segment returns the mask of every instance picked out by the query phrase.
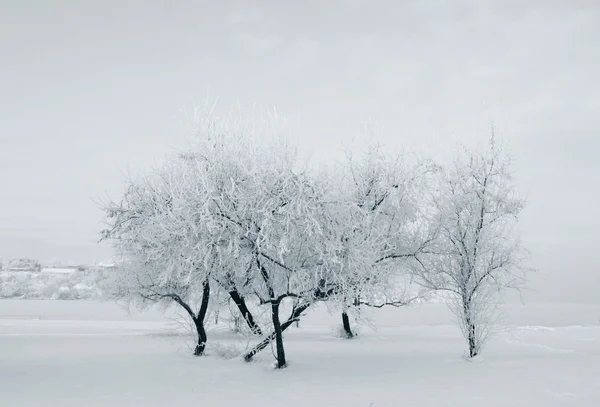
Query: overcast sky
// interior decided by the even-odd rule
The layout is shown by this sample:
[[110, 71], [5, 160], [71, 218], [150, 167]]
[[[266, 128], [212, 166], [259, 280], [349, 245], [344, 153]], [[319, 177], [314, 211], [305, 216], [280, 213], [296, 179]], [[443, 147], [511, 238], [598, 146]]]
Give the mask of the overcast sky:
[[516, 157], [518, 186], [530, 199], [521, 221], [523, 238], [533, 253], [531, 265], [540, 270], [532, 279], [532, 299], [600, 301], [600, 275], [598, 203], [600, 183], [600, 1], [529, 1], [368, 1], [354, 0], [322, 1], [66, 1], [0, 0], [0, 257], [30, 256], [46, 262], [56, 258], [81, 262], [111, 259], [107, 247], [96, 244], [101, 214], [94, 199], [119, 193], [126, 170], [144, 168], [183, 141], [179, 128], [182, 106], [203, 100], [208, 90], [224, 106], [236, 101], [274, 106], [289, 120], [303, 147], [320, 160], [338, 149], [341, 142], [360, 134], [361, 122], [370, 119], [382, 123], [381, 138], [392, 147], [406, 147], [437, 154], [451, 149], [457, 140], [467, 143], [487, 138], [492, 120], [499, 134], [509, 142]]

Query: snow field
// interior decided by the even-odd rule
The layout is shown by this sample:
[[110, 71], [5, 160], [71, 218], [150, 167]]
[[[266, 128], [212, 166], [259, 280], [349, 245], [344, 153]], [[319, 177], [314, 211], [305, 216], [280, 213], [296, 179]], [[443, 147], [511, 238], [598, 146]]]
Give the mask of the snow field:
[[[440, 305], [422, 305], [405, 309], [388, 309], [373, 311], [371, 317], [377, 331], [362, 325], [358, 339], [346, 340], [333, 336], [338, 315], [329, 315], [323, 307], [310, 312], [297, 328], [290, 328], [284, 336], [290, 367], [279, 372], [271, 368], [274, 359], [269, 347], [250, 364], [230, 356], [256, 342], [229, 332], [225, 326], [212, 326], [209, 335], [208, 357], [191, 357], [191, 338], [158, 311], [128, 314], [114, 304], [85, 301], [4, 301], [0, 303], [0, 393], [3, 406], [149, 406], [188, 405], [220, 406], [241, 405], [245, 407], [279, 405], [290, 406], [390, 407], [395, 406], [600, 406], [600, 327], [596, 324], [600, 306], [552, 305], [510, 306], [507, 313], [507, 327], [488, 344], [481, 357], [471, 361], [464, 360], [465, 343], [446, 309]], [[175, 310], [166, 312], [171, 318]]]

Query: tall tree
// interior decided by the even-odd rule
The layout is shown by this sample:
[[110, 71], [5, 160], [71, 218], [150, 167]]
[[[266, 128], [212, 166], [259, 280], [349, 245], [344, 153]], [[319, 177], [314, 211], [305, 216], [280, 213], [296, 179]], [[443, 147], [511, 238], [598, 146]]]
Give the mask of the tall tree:
[[434, 201], [435, 215], [432, 222], [432, 229], [436, 231], [435, 250], [417, 257], [415, 263], [419, 281], [427, 287], [447, 293], [451, 309], [457, 316], [468, 346], [469, 357], [473, 357], [479, 354], [494, 322], [494, 308], [499, 299], [498, 294], [505, 288], [519, 286], [523, 279], [523, 260], [526, 253], [518, 238], [515, 228], [525, 201], [516, 194], [510, 167], [511, 159], [492, 136], [489, 148], [479, 151], [467, 151], [449, 167], [440, 173], [439, 185]]

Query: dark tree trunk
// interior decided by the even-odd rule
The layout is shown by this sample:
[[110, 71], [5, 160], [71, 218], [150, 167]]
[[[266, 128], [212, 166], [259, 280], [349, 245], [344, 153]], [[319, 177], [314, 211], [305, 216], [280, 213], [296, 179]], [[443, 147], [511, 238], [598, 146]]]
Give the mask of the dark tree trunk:
[[268, 290], [272, 311], [272, 321], [274, 329], [274, 333], [273, 334], [276, 341], [277, 359], [277, 368], [281, 369], [286, 367], [286, 361], [282, 335], [283, 331], [279, 316], [279, 308], [281, 300], [276, 298], [274, 290], [267, 270], [261, 263], [258, 257], [257, 257], [256, 261], [263, 279]]
[[478, 355], [477, 342], [475, 332], [475, 325], [469, 322], [468, 320], [468, 338], [469, 352], [469, 356], [472, 358]]
[[201, 322], [196, 318], [194, 321], [196, 328], [198, 337], [198, 341], [196, 346], [194, 350], [194, 356], [203, 356], [206, 346], [207, 338], [206, 331], [204, 327], [203, 322]]
[[[248, 362], [252, 360], [255, 355], [267, 347], [272, 341], [276, 339], [276, 332], [273, 332], [269, 335], [252, 349], [244, 356], [244, 360]], [[290, 326], [299, 319], [300, 315], [307, 309], [311, 306], [309, 302], [294, 308], [290, 316], [287, 321], [281, 324], [281, 332], [283, 332]]]
[[160, 295], [160, 298], [169, 298], [181, 306], [188, 314], [194, 323], [198, 337], [198, 342], [194, 350], [194, 355], [199, 356], [203, 354], [206, 346], [207, 337], [204, 325], [205, 318], [207, 313], [210, 296], [210, 287], [208, 279], [203, 282], [203, 295], [200, 308], [197, 314], [195, 314], [191, 307], [178, 295], [173, 293]]
[[287, 364], [286, 361], [285, 352], [283, 344], [283, 332], [279, 316], [279, 308], [280, 304], [279, 301], [272, 301], [271, 305], [272, 311], [272, 318], [274, 329], [276, 344], [277, 366], [278, 370], [279, 369], [285, 368]]
[[207, 279], [203, 284], [203, 295], [201, 304], [200, 308], [196, 317], [192, 317], [195, 324], [198, 336], [198, 342], [195, 348], [194, 353], [195, 356], [199, 356], [203, 355], [206, 347], [207, 337], [206, 331], [204, 327], [204, 323], [206, 315], [208, 310], [208, 306], [210, 297], [210, 287], [209, 282]]
[[471, 317], [472, 313], [471, 298], [466, 296], [466, 294], [463, 294], [463, 311], [465, 319], [465, 323], [467, 331], [467, 339], [469, 350], [469, 357], [472, 358], [478, 355], [478, 345], [476, 335], [476, 328], [474, 323]]
[[349, 317], [346, 311], [342, 311], [342, 320], [343, 328], [345, 332], [345, 335], [347, 339], [351, 339], [355, 336], [354, 335], [351, 329], [350, 324]]
[[229, 294], [231, 298], [234, 302], [238, 308], [241, 314], [247, 323], [252, 332], [257, 335], [262, 335], [262, 331], [255, 321], [252, 315], [247, 306], [244, 298], [239, 294], [237, 290], [230, 290]]

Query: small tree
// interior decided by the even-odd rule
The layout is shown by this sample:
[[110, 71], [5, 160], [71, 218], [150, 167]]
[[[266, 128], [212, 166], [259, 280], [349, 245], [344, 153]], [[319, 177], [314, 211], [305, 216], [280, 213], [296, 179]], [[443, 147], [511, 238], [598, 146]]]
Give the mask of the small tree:
[[494, 309], [498, 299], [497, 295], [503, 288], [517, 287], [523, 279], [522, 262], [525, 252], [515, 234], [515, 226], [524, 201], [515, 194], [510, 168], [511, 161], [493, 137], [487, 150], [479, 152], [466, 152], [462, 160], [455, 161], [454, 165], [440, 172], [440, 185], [433, 201], [435, 215], [432, 222], [435, 237], [435, 249], [416, 258], [415, 263], [420, 282], [427, 287], [448, 293], [450, 308], [457, 316], [468, 346], [469, 356], [473, 357], [479, 354], [489, 334], [494, 318]]
[[340, 242], [340, 247], [328, 257], [336, 263], [332, 268], [339, 267], [339, 272], [334, 275], [340, 287], [336, 292], [336, 299], [342, 306], [342, 325], [347, 339], [355, 337], [350, 326], [349, 310], [359, 311], [360, 306], [377, 307], [406, 305], [416, 298], [410, 296], [410, 279], [402, 262], [425, 250], [430, 242], [417, 233], [423, 228], [419, 224], [419, 200], [423, 185], [422, 181], [430, 171], [429, 164], [419, 161], [411, 163], [406, 155], [386, 153], [384, 146], [370, 140], [364, 153], [357, 157], [348, 152], [347, 159], [340, 172], [341, 177], [335, 180], [337, 194], [331, 199], [338, 203], [332, 207], [335, 214], [329, 217], [337, 223], [332, 229], [336, 235], [329, 238]]
[[[136, 180], [130, 180], [123, 198], [119, 203], [112, 202], [104, 206], [108, 228], [102, 232], [102, 239], [111, 241], [122, 261], [118, 273], [113, 280], [112, 297], [116, 299], [124, 299], [142, 308], [154, 303], [176, 303], [188, 313], [196, 328], [198, 339], [194, 354], [198, 356], [204, 354], [207, 338], [204, 322], [207, 314], [211, 291], [210, 278], [213, 271], [220, 270], [222, 263], [210, 232], [203, 228], [206, 213], [201, 204], [207, 200], [201, 190], [190, 184], [187, 170], [176, 161], [167, 161], [165, 167]], [[193, 304], [198, 304], [195, 312]]]

